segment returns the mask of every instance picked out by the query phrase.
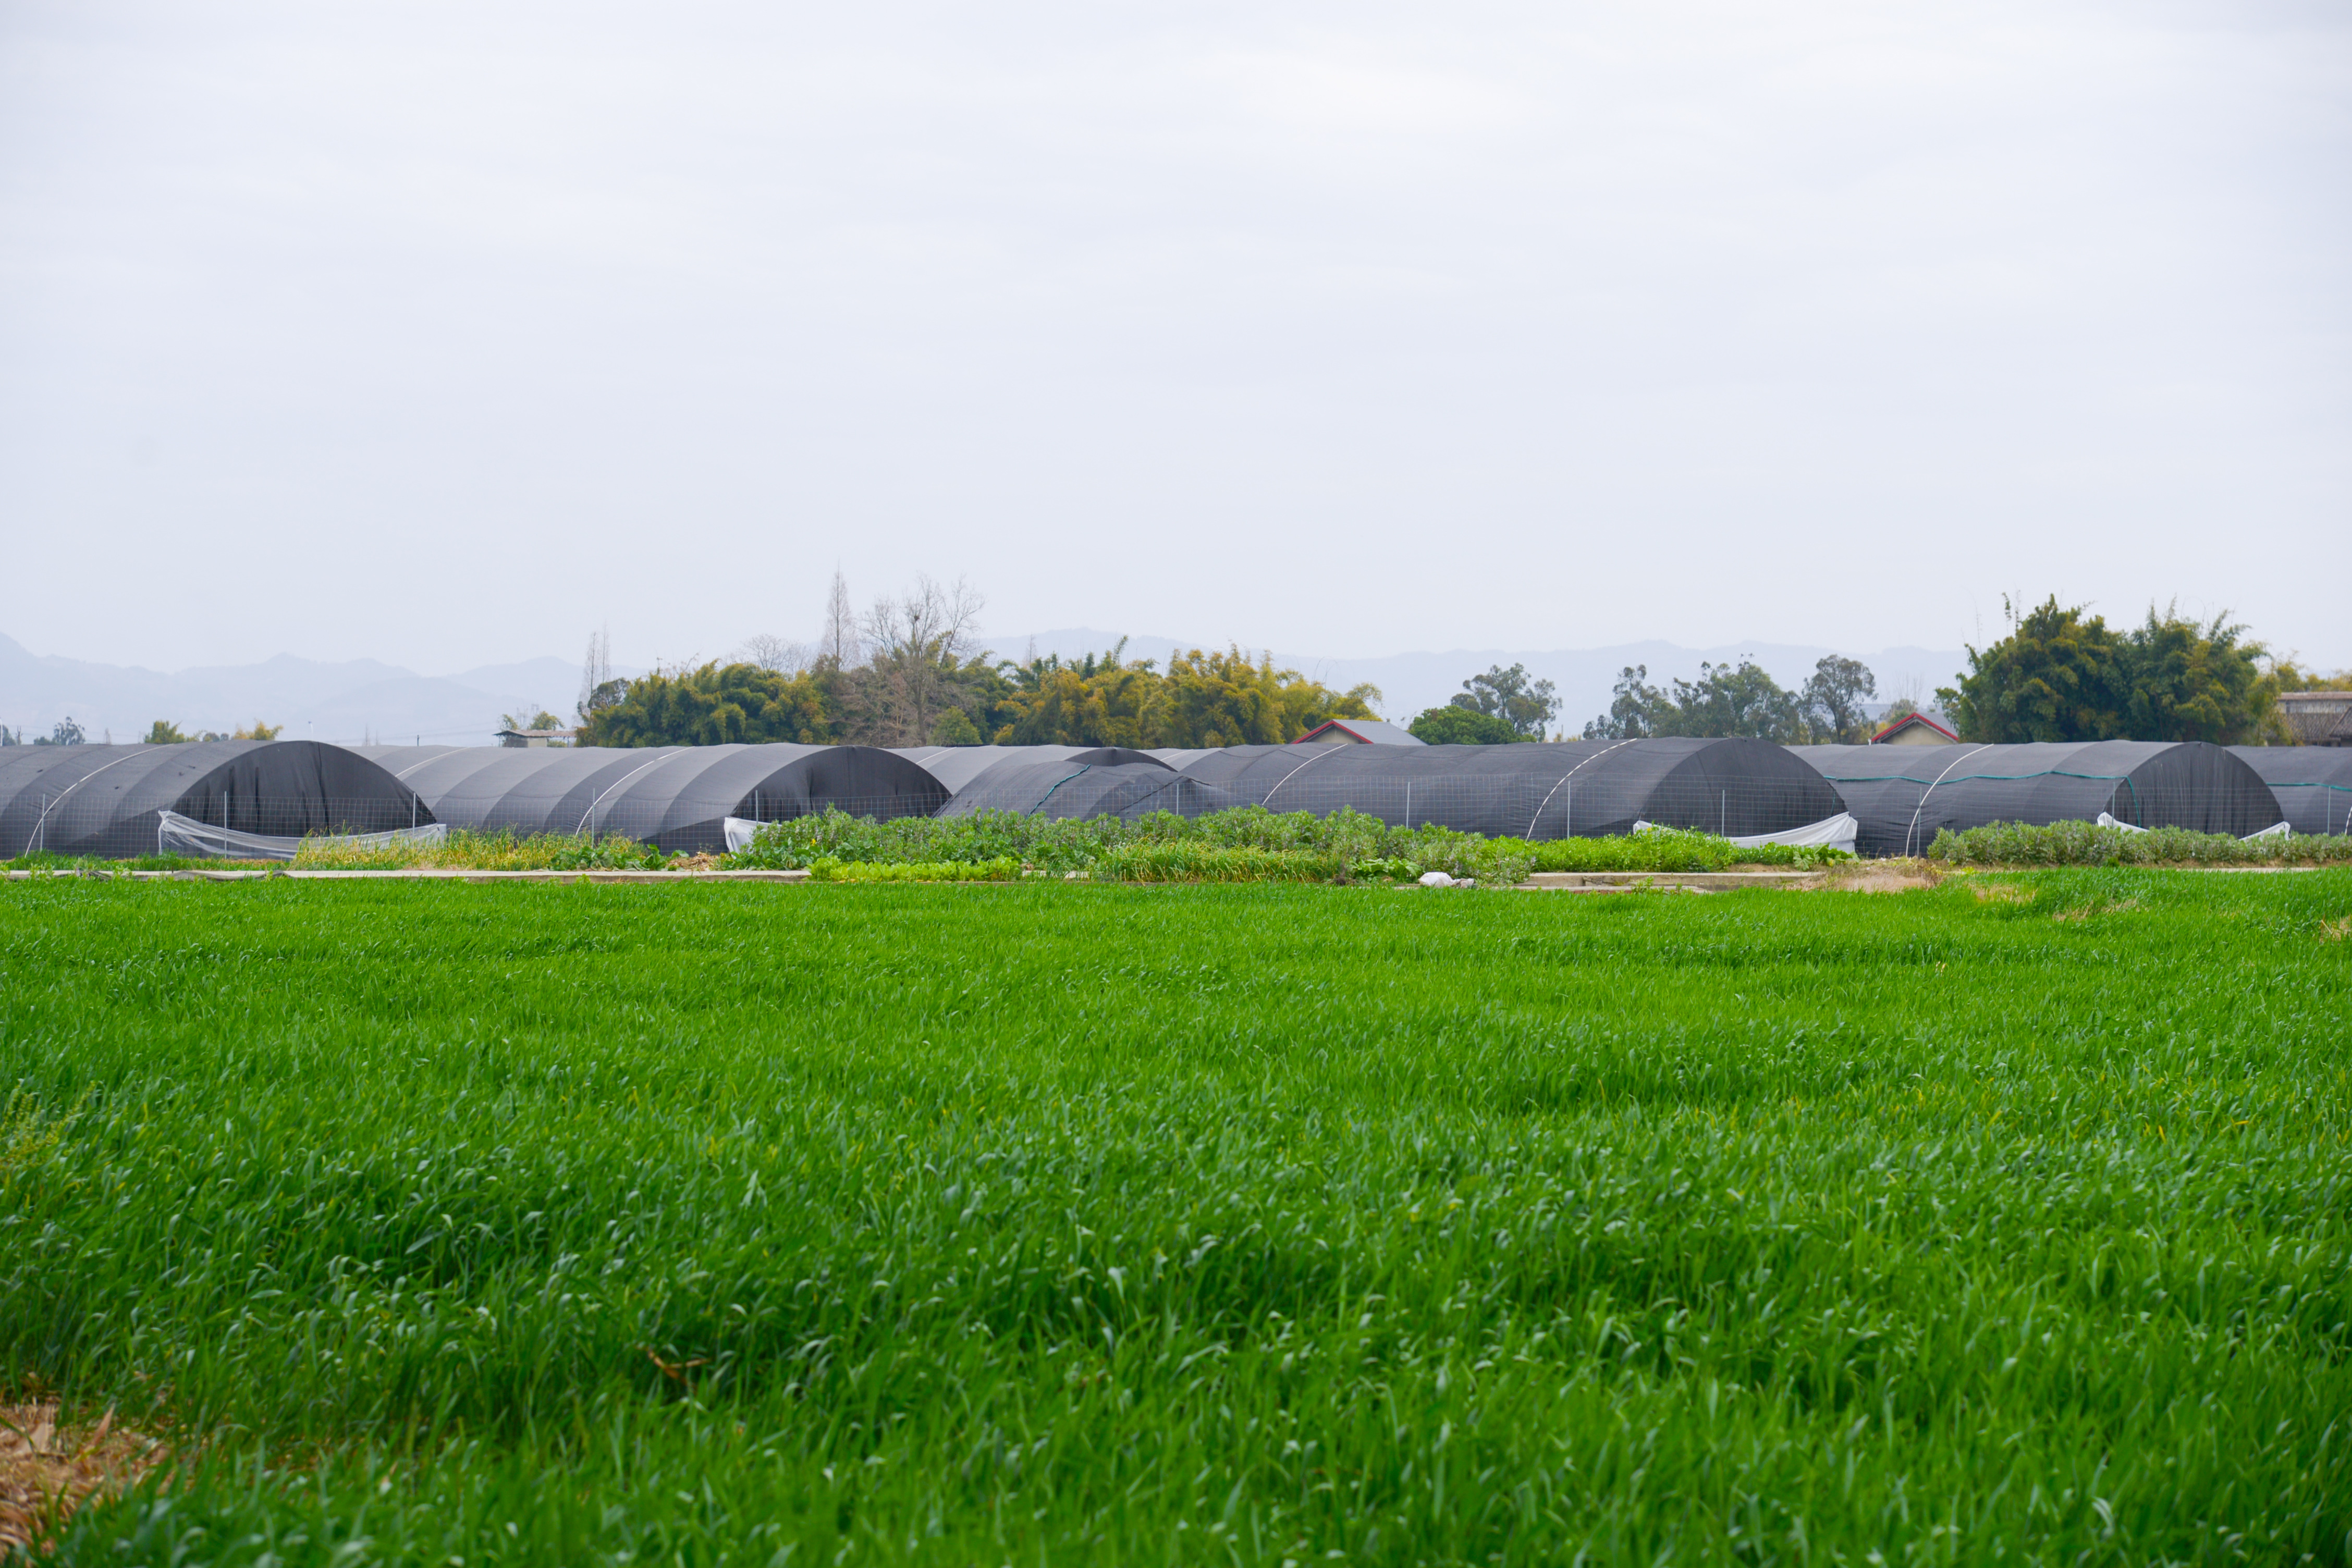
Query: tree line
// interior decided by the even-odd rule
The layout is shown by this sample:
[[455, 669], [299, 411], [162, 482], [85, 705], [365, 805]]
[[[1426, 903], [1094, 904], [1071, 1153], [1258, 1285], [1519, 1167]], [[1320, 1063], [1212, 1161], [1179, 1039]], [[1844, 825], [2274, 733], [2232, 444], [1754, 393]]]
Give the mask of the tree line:
[[614, 677], [604, 633], [592, 638], [578, 710], [580, 744], [619, 746], [780, 742], [906, 746], [993, 743], [1149, 747], [1203, 747], [1288, 742], [1331, 718], [1370, 718], [1381, 693], [1368, 684], [1340, 693], [1239, 649], [1179, 651], [1161, 670], [1156, 660], [1125, 658], [1125, 644], [1068, 662], [1055, 655], [1003, 659], [980, 646], [977, 622], [983, 598], [967, 584], [919, 579], [913, 591], [854, 614], [845, 584], [836, 573], [823, 635], [813, 647], [758, 637], [727, 658], [626, 679]]
[[143, 740], [144, 744], [168, 744], [231, 740], [273, 741], [282, 733], [285, 725], [271, 725], [257, 719], [253, 724], [226, 732], [201, 730], [184, 731], [173, 722], [160, 720], [154, 721]]
[[2275, 702], [2282, 690], [2343, 688], [2351, 682], [2344, 672], [2326, 677], [2300, 669], [2292, 659], [2277, 659], [2225, 612], [2202, 624], [2150, 606], [2143, 624], [2119, 631], [2081, 605], [2062, 608], [2054, 595], [2023, 614], [2005, 595], [2003, 605], [2011, 634], [1984, 649], [1969, 647], [1969, 671], [1937, 694], [1964, 740], [1991, 742], [2094, 741], [2125, 739], [2242, 744], [2292, 742]]
[[[1703, 663], [1697, 682], [1676, 679], [1663, 686], [1650, 685], [1645, 665], [1624, 667], [1614, 688], [1611, 710], [1584, 724], [1581, 738], [1618, 740], [1653, 736], [1748, 736], [1787, 743], [1866, 739], [1872, 723], [1864, 704], [1876, 694], [1875, 679], [1868, 668], [1854, 659], [1833, 655], [1819, 661], [1814, 673], [1797, 691], [1787, 690], [1752, 660], [1721, 666]], [[1426, 743], [1495, 744], [1539, 741], [1561, 708], [1551, 681], [1530, 679], [1522, 664], [1471, 677], [1445, 705], [1423, 710], [1408, 728]]]
[[1832, 655], [1794, 691], [1750, 662], [1703, 667], [1700, 679], [1653, 687], [1641, 665], [1622, 670], [1610, 710], [1583, 727], [1587, 739], [1618, 739], [1647, 735], [1748, 736], [1787, 743], [1852, 743], [1914, 710], [1938, 716], [1964, 741], [1990, 743], [2126, 739], [2231, 744], [2293, 742], [2276, 705], [2281, 691], [2352, 687], [2352, 671], [2322, 676], [2273, 655], [2225, 612], [2202, 624], [2152, 605], [2141, 625], [2118, 630], [2083, 606], [2062, 607], [2054, 595], [2022, 614], [2004, 597], [2009, 634], [1985, 648], [1967, 647], [1969, 669], [1936, 692], [1937, 709], [1903, 697], [1872, 718], [1866, 704], [1877, 695], [1874, 675], [1856, 660]]
[[[580, 744], [632, 746], [785, 741], [898, 745], [998, 743], [1192, 747], [1289, 742], [1331, 718], [1372, 719], [1382, 694], [1370, 684], [1338, 692], [1239, 649], [1178, 652], [1167, 663], [1124, 658], [1124, 640], [1097, 657], [1000, 658], [978, 644], [979, 593], [920, 577], [912, 592], [856, 613], [836, 572], [823, 636], [812, 646], [758, 637], [727, 658], [625, 679], [611, 674], [608, 639], [593, 637], [578, 709]], [[2151, 608], [2142, 625], [2118, 631], [2082, 606], [2061, 608], [2054, 595], [2022, 615], [2004, 599], [2010, 634], [1986, 648], [1968, 647], [1969, 668], [1926, 704], [1914, 690], [1879, 708], [1877, 678], [1859, 659], [1827, 655], [1792, 689], [1750, 660], [1701, 665], [1699, 678], [1652, 683], [1643, 664], [1622, 668], [1608, 710], [1581, 726], [1584, 739], [1744, 736], [1783, 743], [1857, 743], [1911, 710], [1929, 713], [1973, 742], [2148, 740], [2237, 743], [2291, 741], [2275, 708], [2281, 690], [2352, 685], [2352, 674], [2317, 676], [2272, 654], [2224, 614], [2202, 624]], [[1407, 727], [1429, 744], [1492, 744], [1544, 740], [1561, 712], [1555, 688], [1517, 664], [1470, 677], [1447, 703], [1422, 711]]]
[[53, 726], [51, 733], [47, 736], [31, 735], [22, 729], [12, 730], [0, 724], [0, 747], [29, 746], [73, 746], [87, 743], [85, 728], [69, 715]]
[[1411, 733], [1428, 744], [1498, 744], [1544, 740], [1547, 726], [1561, 707], [1551, 681], [1532, 679], [1520, 663], [1505, 669], [1498, 666], [1466, 679], [1447, 704], [1422, 711], [1408, 727]]
[[1613, 689], [1611, 709], [1584, 725], [1582, 738], [1617, 740], [1652, 736], [1747, 736], [1787, 744], [1861, 742], [1867, 740], [1874, 726], [1866, 704], [1877, 695], [1876, 677], [1863, 663], [1850, 658], [1832, 654], [1819, 660], [1812, 674], [1796, 689], [1788, 689], [1750, 659], [1720, 666], [1703, 662], [1697, 681], [1675, 679], [1662, 686], [1648, 684], [1646, 666], [1624, 667]]
[[[251, 726], [226, 732], [200, 730], [184, 732], [175, 723], [160, 720], [153, 721], [141, 743], [151, 745], [231, 740], [274, 740], [282, 732], [283, 725], [272, 726], [257, 719]], [[0, 726], [0, 747], [23, 745], [42, 746], [67, 746], [87, 744], [86, 730], [69, 715], [56, 724], [48, 736], [27, 737], [25, 732]]]

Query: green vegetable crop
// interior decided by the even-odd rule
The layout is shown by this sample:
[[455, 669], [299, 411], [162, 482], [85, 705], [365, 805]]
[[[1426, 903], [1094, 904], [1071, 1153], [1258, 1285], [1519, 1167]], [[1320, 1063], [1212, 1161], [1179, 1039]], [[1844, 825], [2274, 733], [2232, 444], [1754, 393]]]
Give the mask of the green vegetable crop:
[[1958, 833], [1941, 829], [1927, 852], [1928, 858], [1960, 864], [2019, 867], [2069, 865], [2203, 866], [2352, 865], [2352, 836], [2308, 836], [2285, 833], [2243, 839], [2226, 834], [2207, 834], [2179, 828], [2136, 830], [2076, 821], [2042, 826], [2000, 822]]

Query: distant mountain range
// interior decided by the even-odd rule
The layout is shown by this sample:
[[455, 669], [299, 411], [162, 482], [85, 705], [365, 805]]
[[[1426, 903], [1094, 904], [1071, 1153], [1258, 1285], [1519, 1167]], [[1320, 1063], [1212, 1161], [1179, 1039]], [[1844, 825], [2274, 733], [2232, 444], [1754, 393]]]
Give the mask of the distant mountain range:
[[[260, 720], [285, 726], [286, 737], [340, 742], [488, 743], [503, 714], [549, 710], [568, 716], [582, 680], [579, 665], [552, 656], [433, 678], [372, 659], [324, 663], [284, 654], [256, 665], [199, 668], [172, 673], [36, 655], [0, 634], [0, 725], [40, 736], [70, 716], [91, 740], [135, 741], [159, 718], [188, 731], [228, 731]], [[1496, 665], [1523, 664], [1534, 678], [1553, 680], [1563, 704], [1559, 725], [1571, 734], [1608, 707], [1618, 671], [1627, 665], [1646, 665], [1650, 681], [1697, 677], [1700, 664], [1752, 658], [1786, 686], [1800, 684], [1821, 657], [1834, 651], [1853, 653], [1877, 674], [1882, 700], [1914, 683], [1925, 696], [1964, 667], [1959, 651], [1901, 647], [1868, 652], [1751, 642], [1695, 650], [1659, 641], [1591, 649], [1547, 650], [1466, 649], [1352, 659], [1275, 652], [1276, 661], [1341, 690], [1369, 680], [1384, 693], [1377, 710], [1400, 722], [1448, 699], [1466, 678]], [[1067, 661], [1111, 648], [1118, 634], [1076, 626], [987, 640], [1003, 658], [1058, 654]], [[1203, 645], [1163, 637], [1130, 636], [1125, 647], [1128, 659], [1151, 658], [1164, 670], [1171, 652]]]
[[197, 668], [172, 673], [35, 655], [0, 634], [0, 723], [32, 735], [47, 735], [62, 719], [74, 719], [89, 740], [136, 741], [155, 720], [168, 720], [185, 731], [231, 731], [259, 720], [283, 726], [286, 738], [340, 742], [489, 743], [503, 713], [527, 714], [541, 707], [568, 715], [578, 695], [580, 666], [550, 657], [436, 678], [370, 659], [324, 663], [283, 654], [257, 665]]

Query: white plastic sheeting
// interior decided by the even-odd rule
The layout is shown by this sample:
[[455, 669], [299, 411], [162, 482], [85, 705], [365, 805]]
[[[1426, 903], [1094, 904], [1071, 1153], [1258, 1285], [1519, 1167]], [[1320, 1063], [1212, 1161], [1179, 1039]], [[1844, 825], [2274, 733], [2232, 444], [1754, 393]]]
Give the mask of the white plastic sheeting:
[[750, 847], [760, 830], [770, 824], [757, 820], [730, 816], [723, 818], [722, 826], [727, 853], [739, 852]]
[[333, 847], [371, 847], [400, 843], [435, 844], [446, 840], [446, 825], [436, 824], [369, 834], [299, 837], [259, 835], [212, 826], [168, 810], [159, 813], [157, 854], [254, 860], [291, 861], [305, 842]]
[[[1763, 834], [1730, 837], [1727, 841], [1738, 847], [1753, 848], [1771, 845], [1792, 847], [1830, 847], [1853, 854], [1859, 831], [1858, 820], [1849, 813], [1840, 814], [1790, 829]], [[1655, 825], [1637, 819], [1633, 830], [1636, 833], [1651, 830]]]

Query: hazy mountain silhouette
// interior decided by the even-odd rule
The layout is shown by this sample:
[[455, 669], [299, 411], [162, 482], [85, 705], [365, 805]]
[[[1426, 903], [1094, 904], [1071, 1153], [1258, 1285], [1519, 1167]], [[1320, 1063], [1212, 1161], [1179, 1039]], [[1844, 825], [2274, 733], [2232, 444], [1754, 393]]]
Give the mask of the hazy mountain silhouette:
[[567, 716], [578, 693], [580, 666], [554, 657], [485, 667], [446, 677], [428, 677], [371, 658], [327, 663], [283, 654], [256, 665], [200, 667], [170, 673], [33, 654], [0, 634], [0, 723], [33, 735], [46, 734], [67, 716], [77, 721], [89, 740], [134, 741], [157, 719], [176, 722], [184, 731], [229, 731], [258, 720], [285, 726], [285, 736], [355, 743], [366, 739], [488, 744], [503, 713], [541, 706]]

